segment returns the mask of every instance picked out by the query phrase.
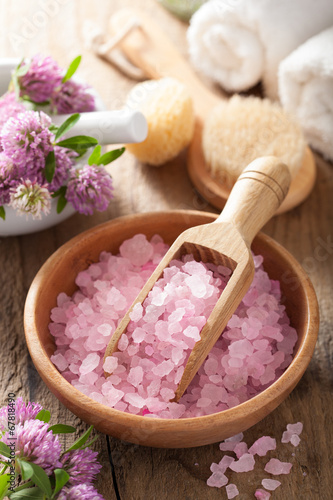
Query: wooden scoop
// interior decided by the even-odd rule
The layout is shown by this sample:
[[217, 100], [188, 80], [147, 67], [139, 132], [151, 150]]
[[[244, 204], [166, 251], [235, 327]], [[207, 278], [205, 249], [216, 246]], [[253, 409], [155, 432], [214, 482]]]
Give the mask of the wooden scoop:
[[273, 216], [287, 194], [290, 182], [290, 175], [288, 167], [275, 157], [263, 157], [254, 161], [243, 171], [233, 188], [226, 204], [221, 214], [213, 223], [191, 228], [185, 231], [177, 238], [147, 282], [118, 326], [107, 347], [104, 359], [116, 351], [119, 339], [126, 329], [130, 320], [129, 315], [136, 303], [142, 303], [171, 260], [177, 259], [186, 254], [192, 254], [196, 260], [226, 266], [232, 270], [232, 274], [226, 286], [201, 332], [201, 339], [195, 345], [189, 357], [181, 380], [175, 394], [175, 401], [179, 400], [220, 335], [248, 289], [252, 281], [254, 273], [254, 265], [250, 247], [254, 237], [268, 220]]

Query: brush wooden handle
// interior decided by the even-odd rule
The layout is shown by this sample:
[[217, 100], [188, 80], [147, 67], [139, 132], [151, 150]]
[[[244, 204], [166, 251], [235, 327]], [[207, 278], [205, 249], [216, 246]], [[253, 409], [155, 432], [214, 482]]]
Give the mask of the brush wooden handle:
[[277, 158], [273, 156], [267, 156], [255, 160], [248, 165], [239, 177], [233, 188], [225, 206], [221, 214], [215, 222], [227, 222], [231, 223], [236, 227], [246, 243], [250, 246], [255, 236], [265, 224], [274, 214], [279, 207], [286, 196], [288, 191], [291, 179], [290, 172], [287, 166]]

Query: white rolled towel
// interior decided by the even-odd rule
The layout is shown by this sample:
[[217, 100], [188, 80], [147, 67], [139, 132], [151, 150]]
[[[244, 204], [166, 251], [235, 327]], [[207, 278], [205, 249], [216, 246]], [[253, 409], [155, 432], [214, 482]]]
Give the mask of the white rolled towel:
[[289, 112], [295, 115], [303, 128], [306, 138], [311, 146], [321, 152], [327, 158], [333, 161], [333, 40], [333, 26], [310, 39], [298, 48], [279, 64], [279, 94], [282, 105]]
[[230, 92], [238, 92], [248, 89], [262, 80], [264, 84], [265, 94], [272, 99], [278, 99], [278, 89], [277, 76], [279, 63], [296, 48], [305, 41], [333, 24], [333, 11], [332, 0], [210, 0], [197, 10], [191, 20], [187, 33], [190, 58], [195, 67]]

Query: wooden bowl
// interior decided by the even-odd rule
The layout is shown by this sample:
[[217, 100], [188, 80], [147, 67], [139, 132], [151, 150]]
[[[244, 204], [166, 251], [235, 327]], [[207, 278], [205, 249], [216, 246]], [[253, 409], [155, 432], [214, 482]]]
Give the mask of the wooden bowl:
[[309, 364], [316, 342], [319, 322], [317, 301], [311, 282], [297, 261], [280, 245], [269, 237], [261, 233], [254, 240], [253, 251], [264, 256], [264, 266], [270, 277], [281, 282], [283, 297], [291, 322], [298, 332], [298, 340], [293, 361], [280, 378], [267, 389], [247, 402], [225, 411], [201, 417], [174, 420], [142, 417], [115, 410], [90, 399], [65, 380], [50, 360], [56, 346], [48, 329], [51, 309], [56, 306], [56, 298], [61, 291], [71, 295], [76, 290], [75, 276], [92, 263], [98, 261], [100, 252], [104, 250], [116, 253], [124, 240], [138, 233], [144, 233], [149, 238], [158, 232], [170, 244], [186, 228], [197, 225], [212, 222], [217, 215], [202, 212], [190, 211], [171, 211], [131, 215], [119, 218], [91, 229], [77, 236], [58, 249], [44, 264], [34, 279], [27, 296], [24, 314], [24, 325], [27, 344], [33, 361], [40, 375], [48, 387], [63, 404], [76, 415], [102, 432], [130, 442], [148, 446], [172, 448], [204, 445], [219, 441], [245, 430], [260, 421], [283, 401], [297, 384]]

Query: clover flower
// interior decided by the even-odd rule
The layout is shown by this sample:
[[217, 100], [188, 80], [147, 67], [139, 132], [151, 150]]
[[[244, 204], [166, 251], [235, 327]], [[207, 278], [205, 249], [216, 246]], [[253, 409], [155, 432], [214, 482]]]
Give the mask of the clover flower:
[[24, 112], [26, 109], [22, 103], [17, 101], [16, 97], [14, 92], [8, 92], [0, 98], [0, 131], [9, 118], [15, 117], [20, 113]]
[[51, 110], [53, 113], [64, 114], [68, 114], [76, 112], [89, 112], [95, 110], [95, 101], [93, 95], [89, 91], [89, 87], [71, 80], [68, 80], [61, 84], [60, 88], [55, 89], [51, 97]]
[[104, 500], [104, 499], [91, 484], [80, 484], [82, 485], [77, 485], [70, 487], [65, 486], [60, 492], [58, 496], [57, 495], [57, 500]]
[[54, 135], [48, 128], [51, 124], [51, 120], [49, 116], [42, 112], [26, 111], [23, 113], [19, 113], [16, 118], [13, 117], [8, 120], [2, 129], [0, 138], [2, 147], [5, 154], [11, 158], [12, 160], [21, 171], [20, 173], [22, 177], [38, 175], [45, 165], [45, 159], [47, 155], [53, 148]]
[[17, 77], [20, 88], [20, 97], [28, 97], [32, 102], [41, 103], [49, 100], [55, 88], [60, 85], [63, 75], [63, 70], [58, 65], [54, 59], [48, 56], [47, 57], [37, 54], [31, 59], [30, 63], [25, 61], [21, 64], [20, 69], [27, 65], [29, 66], [25, 75]]
[[90, 484], [94, 480], [96, 475], [100, 472], [101, 466], [97, 460], [98, 453], [88, 448], [81, 449], [70, 451], [64, 454], [61, 459], [62, 467], [66, 470], [70, 477], [69, 484], [74, 485], [83, 483]]
[[47, 215], [50, 211], [51, 205], [51, 195], [46, 185], [40, 185], [35, 181], [31, 181], [28, 179], [22, 181], [17, 187], [12, 189], [10, 193], [10, 199], [9, 204], [15, 211], [16, 209], [18, 215], [26, 215], [31, 214], [34, 219], [41, 219], [43, 213]]
[[[51, 430], [49, 431], [49, 425], [39, 420], [32, 420], [30, 419], [16, 425], [15, 432], [16, 437], [15, 444], [15, 453], [16, 457], [38, 465], [43, 468], [47, 475], [51, 475], [54, 469], [61, 467], [60, 459], [61, 447], [58, 436], [53, 434]], [[7, 432], [1, 440], [8, 445], [12, 439]]]
[[15, 401], [15, 412], [10, 405], [2, 407], [0, 410], [0, 432], [4, 432], [8, 430], [8, 418], [12, 413], [15, 417], [14, 425], [21, 424], [30, 419], [35, 419], [36, 415], [42, 410], [42, 406], [39, 403], [29, 402], [26, 404], [20, 396]]
[[15, 187], [18, 183], [16, 176], [17, 176], [17, 169], [13, 163], [13, 161], [3, 153], [0, 152], [0, 206], [9, 203], [10, 197], [10, 192], [11, 188]]
[[86, 165], [81, 169], [77, 170], [73, 169], [71, 173], [67, 188], [66, 198], [74, 207], [78, 212], [87, 215], [92, 215], [94, 210], [103, 211], [106, 209], [113, 196], [112, 191], [113, 191], [112, 180], [110, 176], [104, 168], [105, 167], [94, 165]]

